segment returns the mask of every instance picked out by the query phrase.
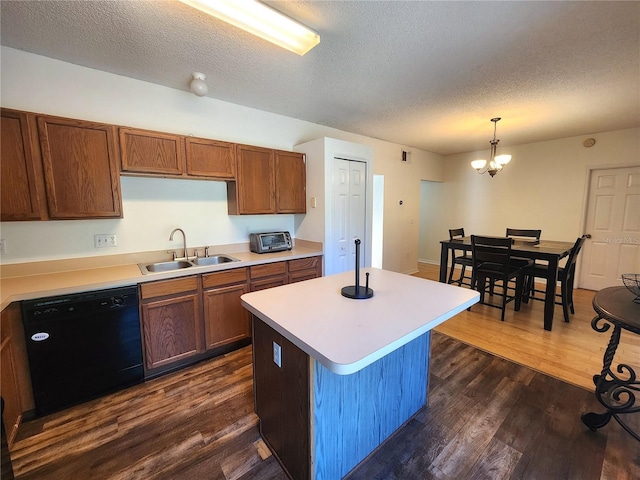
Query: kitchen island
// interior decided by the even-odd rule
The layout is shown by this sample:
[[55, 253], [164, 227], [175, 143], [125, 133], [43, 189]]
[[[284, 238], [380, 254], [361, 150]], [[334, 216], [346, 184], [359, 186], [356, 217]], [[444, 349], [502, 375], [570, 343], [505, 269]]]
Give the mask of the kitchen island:
[[262, 436], [290, 476], [295, 479], [338, 479], [343, 477], [414, 414], [427, 403], [430, 337], [431, 329], [477, 302], [480, 296], [474, 291], [402, 274], [367, 267], [362, 273], [370, 272], [370, 286], [374, 291], [373, 297], [365, 300], [348, 299], [341, 295], [342, 287], [354, 284], [354, 272], [348, 272], [243, 295], [242, 304], [253, 314], [254, 380], [255, 403]]

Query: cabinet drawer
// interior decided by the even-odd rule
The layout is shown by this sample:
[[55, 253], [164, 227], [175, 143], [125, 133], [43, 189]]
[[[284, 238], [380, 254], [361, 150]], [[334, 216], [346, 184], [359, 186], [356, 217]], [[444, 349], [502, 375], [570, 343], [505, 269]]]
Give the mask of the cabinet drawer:
[[294, 260], [289, 261], [289, 273], [293, 272], [310, 269], [317, 269], [319, 265], [319, 257], [308, 257], [310, 258], [305, 258]]
[[289, 276], [289, 283], [294, 283], [307, 280], [318, 278], [317, 270], [310, 269], [312, 270], [305, 270], [292, 273]]
[[279, 275], [286, 275], [287, 269], [286, 262], [278, 262], [274, 263], [271, 263], [260, 265], [250, 267], [250, 275], [251, 279], [262, 278], [270, 276]]
[[142, 300], [184, 292], [193, 291], [198, 289], [198, 276], [191, 276], [182, 278], [167, 280], [141, 284], [140, 288]]
[[278, 277], [272, 277], [261, 280], [251, 282], [251, 291], [257, 291], [280, 286], [287, 284], [287, 276], [280, 276]]
[[203, 288], [206, 289], [215, 287], [240, 283], [245, 283], [247, 280], [247, 268], [240, 268], [227, 271], [202, 275]]

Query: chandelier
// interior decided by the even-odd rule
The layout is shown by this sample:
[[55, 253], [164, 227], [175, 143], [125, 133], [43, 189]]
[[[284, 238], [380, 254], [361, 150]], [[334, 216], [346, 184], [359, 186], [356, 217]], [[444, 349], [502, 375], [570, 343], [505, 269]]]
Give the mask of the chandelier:
[[488, 164], [486, 160], [482, 159], [475, 160], [471, 162], [471, 166], [480, 174], [489, 173], [492, 178], [497, 173], [502, 170], [503, 166], [509, 163], [511, 159], [511, 155], [496, 155], [496, 148], [499, 141], [496, 137], [496, 130], [497, 122], [501, 120], [501, 117], [497, 117], [490, 120], [494, 123], [494, 135], [493, 140], [490, 141], [491, 146], [490, 151], [490, 159]]

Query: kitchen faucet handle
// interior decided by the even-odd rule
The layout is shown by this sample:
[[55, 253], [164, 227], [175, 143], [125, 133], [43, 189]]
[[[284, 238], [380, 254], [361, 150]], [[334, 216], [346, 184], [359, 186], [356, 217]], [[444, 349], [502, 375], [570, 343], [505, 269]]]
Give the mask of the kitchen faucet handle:
[[205, 257], [209, 257], [209, 246], [206, 246], [205, 249]]

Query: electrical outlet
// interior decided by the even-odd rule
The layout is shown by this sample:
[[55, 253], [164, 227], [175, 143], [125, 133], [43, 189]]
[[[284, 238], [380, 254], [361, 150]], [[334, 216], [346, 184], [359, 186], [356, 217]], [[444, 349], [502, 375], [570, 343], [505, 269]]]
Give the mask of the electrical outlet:
[[6, 246], [6, 240], [4, 239], [0, 239], [0, 255], [6, 255], [7, 253]]
[[282, 362], [281, 353], [281, 346], [275, 342], [273, 342], [273, 360], [275, 364], [279, 367], [281, 367], [281, 360]]
[[94, 244], [95, 248], [112, 247], [117, 247], [117, 238], [115, 234], [95, 234], [94, 237]]

